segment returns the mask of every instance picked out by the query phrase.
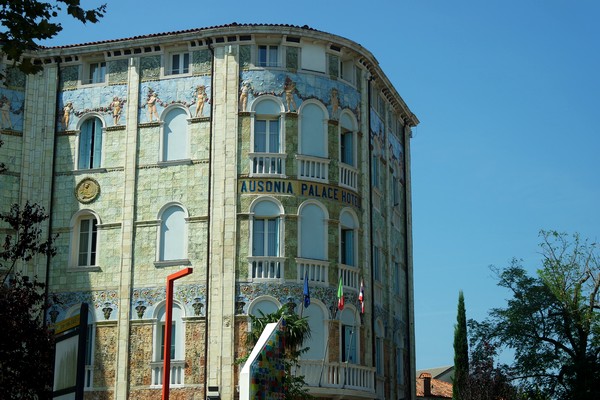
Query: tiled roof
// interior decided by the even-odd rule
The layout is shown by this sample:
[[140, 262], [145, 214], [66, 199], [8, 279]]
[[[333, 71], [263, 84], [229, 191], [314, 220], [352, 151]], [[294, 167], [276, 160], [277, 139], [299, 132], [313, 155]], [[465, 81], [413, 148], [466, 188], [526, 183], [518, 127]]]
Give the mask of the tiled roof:
[[233, 23], [221, 25], [183, 30], [168, 32], [134, 36], [133, 37], [91, 42], [58, 46], [47, 47], [41, 46], [42, 49], [47, 49], [68, 48], [82, 46], [112, 43], [123, 41], [147, 38], [158, 37], [181, 34], [205, 31], [215, 29], [237, 27], [277, 27], [301, 29], [318, 32], [318, 30], [311, 28], [307, 25], [299, 26], [288, 24], [274, 24], [252, 23], [239, 23], [233, 22]]
[[[431, 396], [425, 398], [432, 398], [445, 399], [445, 398], [452, 399], [452, 391], [453, 389], [452, 384], [436, 379], [431, 379]], [[416, 393], [417, 397], [424, 397], [424, 384], [425, 380], [420, 376], [416, 379]]]

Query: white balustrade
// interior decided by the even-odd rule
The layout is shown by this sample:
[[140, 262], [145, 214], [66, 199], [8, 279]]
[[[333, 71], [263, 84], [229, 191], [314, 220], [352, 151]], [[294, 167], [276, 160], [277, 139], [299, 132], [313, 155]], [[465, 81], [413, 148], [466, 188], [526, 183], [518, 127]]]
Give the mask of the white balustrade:
[[249, 278], [252, 279], [270, 279], [268, 280], [282, 279], [284, 275], [283, 268], [285, 258], [281, 257], [264, 257], [254, 256], [252, 257], [248, 257], [249, 265]]
[[336, 363], [317, 361], [301, 360], [300, 365], [296, 372], [297, 375], [303, 375], [307, 386], [312, 387], [326, 387], [330, 388], [359, 390], [371, 393], [375, 393], [375, 368], [348, 363]]
[[358, 169], [347, 164], [339, 163], [339, 182], [340, 186], [348, 188], [358, 192]]
[[296, 258], [297, 270], [297, 279], [300, 281], [304, 281], [305, 273], [308, 273], [308, 280], [311, 282], [315, 282], [327, 284], [328, 282], [328, 270], [329, 262], [321, 260], [308, 259], [300, 258]]
[[329, 167], [330, 160], [318, 157], [303, 155], [296, 155], [298, 171], [297, 175], [299, 179], [328, 183]]
[[345, 289], [349, 289], [357, 292], [359, 288], [359, 269], [356, 267], [343, 264], [339, 264], [339, 274], [342, 279], [342, 283]]
[[[182, 386], [184, 383], [185, 360], [170, 360], [170, 386]], [[163, 361], [156, 361], [150, 363], [151, 370], [152, 374], [151, 383], [152, 386], [162, 386]]]
[[285, 159], [287, 155], [283, 153], [249, 153], [250, 161], [250, 176], [282, 176], [285, 172]]

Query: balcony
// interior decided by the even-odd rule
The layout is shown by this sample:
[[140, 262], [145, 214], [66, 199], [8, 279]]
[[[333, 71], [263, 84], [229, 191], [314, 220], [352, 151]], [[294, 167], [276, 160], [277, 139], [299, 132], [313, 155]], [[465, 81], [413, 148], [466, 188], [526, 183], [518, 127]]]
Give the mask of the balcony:
[[324, 183], [328, 183], [329, 166], [330, 160], [318, 157], [303, 155], [296, 155], [296, 159], [298, 163], [298, 179], [300, 179]]
[[279, 280], [283, 278], [284, 274], [283, 267], [285, 259], [284, 257], [265, 256], [254, 256], [248, 257], [249, 267], [249, 278], [253, 280]]
[[[184, 380], [185, 360], [170, 360], [170, 367], [171, 371], [170, 376], [170, 386], [181, 386], [184, 384]], [[151, 383], [152, 386], [162, 386], [163, 361], [156, 361], [150, 363], [151, 371], [152, 372]]]
[[339, 182], [340, 186], [357, 191], [358, 191], [358, 169], [352, 166], [340, 162], [339, 167]]
[[250, 161], [250, 176], [280, 176], [284, 175], [285, 169], [285, 159], [287, 155], [283, 153], [249, 153]]
[[313, 282], [324, 284], [328, 284], [328, 270], [329, 262], [321, 260], [298, 258], [296, 258], [297, 270], [297, 277], [298, 281], [304, 281], [305, 274], [308, 273], [308, 281]]
[[[336, 363], [318, 361], [302, 360], [299, 369], [296, 373], [305, 377], [305, 381], [311, 394], [316, 395], [332, 394], [332, 389], [343, 390], [343, 398], [373, 398], [375, 391], [375, 368], [346, 363], [334, 362]], [[350, 394], [350, 390], [357, 392]]]
[[348, 289], [352, 291], [358, 292], [359, 286], [359, 269], [356, 267], [343, 264], [339, 264], [339, 274], [342, 279], [342, 284], [343, 282], [344, 289]]

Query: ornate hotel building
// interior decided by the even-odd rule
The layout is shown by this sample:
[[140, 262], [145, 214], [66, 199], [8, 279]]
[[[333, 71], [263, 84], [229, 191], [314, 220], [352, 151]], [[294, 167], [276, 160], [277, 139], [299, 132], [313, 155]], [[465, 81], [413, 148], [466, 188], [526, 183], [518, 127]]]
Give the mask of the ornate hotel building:
[[[9, 169], [0, 175], [0, 211], [5, 212], [12, 203], [37, 202], [50, 214], [43, 232], [57, 235], [57, 255], [51, 259], [39, 258], [25, 270], [46, 280], [52, 305], [46, 319], [53, 324], [78, 313], [81, 302], [88, 303], [91, 311], [85, 366], [86, 399], [160, 399], [167, 276], [190, 266], [194, 273], [175, 281], [171, 357], [171, 397], [176, 399], [237, 398], [239, 367], [236, 362], [244, 353], [250, 315], [271, 312], [289, 302], [308, 319], [312, 333], [299, 369], [314, 397], [334, 399], [415, 399], [415, 350], [412, 278], [410, 147], [411, 129], [419, 123], [368, 50], [353, 41], [304, 26], [232, 24], [221, 26], [41, 49], [32, 56], [44, 66], [43, 73], [23, 77], [5, 65], [6, 82], [0, 89], [2, 123], [0, 157]], [[303, 307], [303, 284], [308, 275], [311, 305]], [[345, 302], [343, 310], [337, 309], [340, 278]], [[365, 302], [358, 301], [362, 281]]]

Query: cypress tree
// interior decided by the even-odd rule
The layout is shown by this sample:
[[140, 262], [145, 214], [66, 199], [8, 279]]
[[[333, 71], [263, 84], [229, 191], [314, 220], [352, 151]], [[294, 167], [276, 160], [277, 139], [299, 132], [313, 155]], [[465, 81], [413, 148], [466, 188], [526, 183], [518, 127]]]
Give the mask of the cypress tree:
[[463, 292], [462, 289], [459, 293], [457, 316], [457, 324], [455, 325], [454, 338], [454, 367], [453, 390], [453, 400], [464, 400], [466, 399], [469, 370], [469, 360], [468, 351], [467, 332], [466, 315]]

